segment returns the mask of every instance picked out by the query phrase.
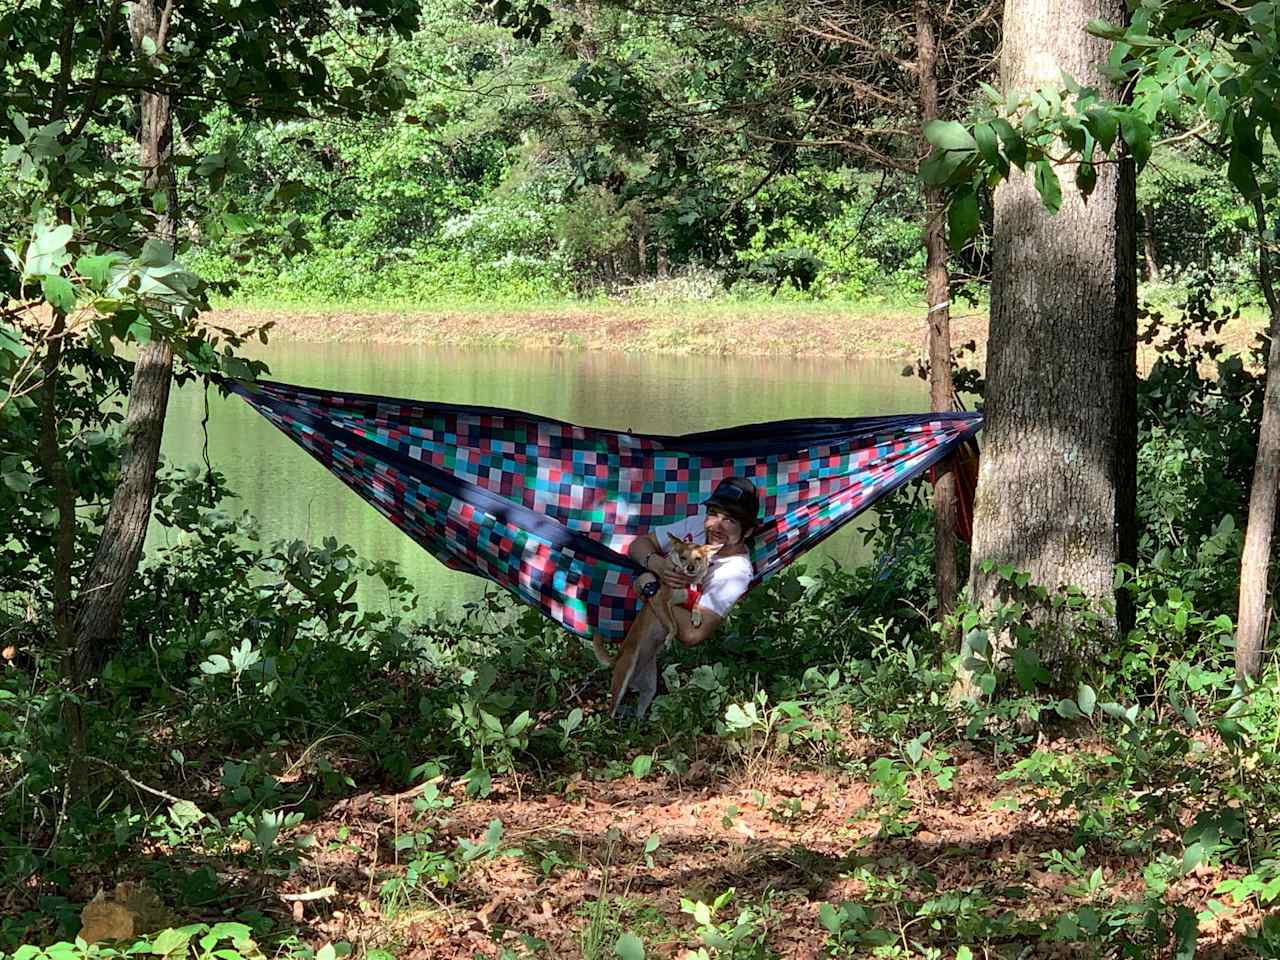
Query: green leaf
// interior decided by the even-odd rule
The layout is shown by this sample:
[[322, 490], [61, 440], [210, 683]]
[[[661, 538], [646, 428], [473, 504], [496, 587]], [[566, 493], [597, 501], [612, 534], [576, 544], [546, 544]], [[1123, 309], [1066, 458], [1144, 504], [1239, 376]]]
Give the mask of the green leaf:
[[1118, 134], [1118, 123], [1116, 119], [1108, 110], [1093, 109], [1086, 112], [1086, 127], [1094, 137], [1104, 153], [1109, 153], [1114, 145]]
[[935, 149], [922, 163], [919, 169], [919, 174], [924, 183], [929, 185], [938, 186], [950, 184], [970, 156], [966, 154]]
[[1144, 118], [1135, 113], [1127, 112], [1120, 115], [1121, 133], [1135, 162], [1136, 172], [1141, 173], [1150, 157], [1152, 149], [1152, 134], [1151, 127]]
[[728, 727], [733, 730], [743, 730], [748, 729], [753, 725], [753, 721], [747, 715], [739, 704], [733, 703], [726, 709], [725, 720]]
[[1062, 198], [1060, 182], [1056, 173], [1048, 160], [1040, 160], [1035, 164], [1034, 182], [1046, 209], [1051, 213], [1056, 213], [1060, 209]]
[[51, 306], [65, 314], [74, 310], [76, 302], [75, 287], [64, 277], [53, 275], [43, 277], [42, 288], [44, 298]]
[[960, 251], [967, 241], [977, 233], [979, 221], [979, 214], [976, 194], [971, 184], [961, 188], [953, 195], [948, 210], [948, 242], [953, 251]]
[[1056, 712], [1061, 716], [1067, 719], [1079, 719], [1082, 715], [1076, 703], [1073, 701], [1065, 699], [1061, 699], [1055, 707]]
[[181, 929], [166, 929], [157, 934], [152, 942], [152, 953], [167, 956], [178, 953], [185, 953], [188, 944], [195, 931], [189, 927]]
[[819, 912], [819, 920], [823, 927], [829, 932], [833, 934], [839, 934], [842, 926], [842, 916], [830, 902], [825, 902], [820, 905]]
[[65, 249], [73, 234], [72, 227], [66, 224], [53, 225], [42, 223], [35, 226], [33, 238], [26, 251], [25, 264], [23, 271], [26, 276], [36, 277], [57, 274], [61, 268], [69, 262], [70, 258]]
[[19, 358], [25, 356], [30, 352], [22, 342], [19, 334], [11, 327], [0, 323], [0, 351], [14, 357]]
[[219, 939], [228, 939], [237, 943], [250, 939], [252, 932], [251, 928], [243, 923], [232, 921], [225, 921], [214, 924], [210, 930], [211, 934]]
[[1090, 20], [1086, 26], [1086, 31], [1091, 35], [1114, 42], [1122, 41], [1125, 37], [1125, 28], [1101, 19], [1096, 18]]
[[169, 244], [157, 239], [152, 238], [145, 241], [142, 251], [138, 259], [138, 266], [153, 268], [167, 266], [173, 262], [172, 248]]
[[169, 815], [176, 825], [184, 827], [194, 824], [203, 818], [204, 814], [197, 805], [188, 800], [181, 800], [169, 806]]
[[1174, 960], [1194, 960], [1196, 953], [1196, 947], [1198, 936], [1198, 921], [1194, 912], [1185, 906], [1179, 906], [1176, 910], [1176, 917], [1173, 927], [1175, 946]]
[[1256, 177], [1254, 165], [1244, 150], [1240, 149], [1239, 145], [1233, 141], [1229, 157], [1227, 174], [1229, 180], [1240, 192], [1245, 199], [1252, 201], [1260, 196], [1260, 190]]
[[632, 764], [632, 772], [636, 779], [642, 779], [648, 775], [652, 768], [654, 760], [653, 754], [642, 754], [635, 757]]
[[88, 280], [92, 286], [99, 289], [107, 287], [112, 279], [113, 267], [124, 259], [122, 255], [117, 253], [109, 253], [95, 256], [80, 256], [76, 262], [76, 271]]
[[1009, 162], [999, 152], [999, 137], [994, 127], [989, 123], [978, 124], [974, 129], [974, 137], [980, 154], [986, 164], [1002, 176], [1007, 176], [1009, 169]]
[[1097, 175], [1094, 163], [1082, 162], [1077, 165], [1075, 176], [1075, 184], [1086, 201], [1096, 187]]
[[516, 717], [507, 728], [507, 736], [512, 737], [518, 737], [532, 722], [532, 718], [528, 710], [526, 710]]
[[924, 750], [924, 741], [927, 735], [922, 735], [909, 741], [905, 746], [905, 751], [909, 759], [913, 765], [918, 765], [923, 756]]
[[1005, 154], [1011, 163], [1020, 169], [1024, 168], [1027, 161], [1027, 150], [1026, 143], [1022, 136], [1006, 118], [997, 118], [990, 122], [1001, 141]]
[[253, 220], [248, 216], [241, 214], [229, 212], [224, 212], [221, 218], [230, 233], [237, 234], [249, 232], [253, 227]]
[[942, 150], [971, 152], [977, 150], [977, 144], [974, 138], [963, 124], [952, 120], [934, 120], [924, 125], [924, 136], [929, 143]]
[[622, 960], [644, 960], [644, 953], [643, 942], [633, 933], [627, 932], [620, 935], [614, 946], [615, 953]]
[[33, 477], [25, 472], [11, 471], [3, 473], [2, 477], [4, 485], [15, 492], [21, 494], [27, 493], [31, 488], [33, 484]]
[[1077, 698], [1077, 704], [1081, 712], [1086, 716], [1092, 716], [1096, 703], [1096, 694], [1092, 687], [1086, 684], [1080, 684], [1078, 689]]

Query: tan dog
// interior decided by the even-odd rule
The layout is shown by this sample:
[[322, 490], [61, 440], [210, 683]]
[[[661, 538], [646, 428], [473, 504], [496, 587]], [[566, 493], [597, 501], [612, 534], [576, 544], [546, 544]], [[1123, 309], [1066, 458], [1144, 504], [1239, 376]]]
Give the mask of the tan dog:
[[[641, 610], [628, 632], [616, 661], [611, 661], [599, 637], [592, 638], [596, 654], [602, 665], [612, 667], [610, 715], [616, 718], [620, 704], [629, 687], [638, 691], [637, 717], [643, 717], [656, 694], [657, 684], [657, 657], [663, 646], [677, 635], [676, 619], [672, 609], [682, 598], [682, 594], [663, 585]], [[693, 584], [700, 584], [708, 571], [711, 558], [720, 550], [722, 545], [701, 545], [685, 542], [669, 536], [669, 550], [666, 556], [676, 572], [690, 578]], [[691, 622], [696, 628], [701, 622], [701, 616], [695, 605], [691, 613]]]

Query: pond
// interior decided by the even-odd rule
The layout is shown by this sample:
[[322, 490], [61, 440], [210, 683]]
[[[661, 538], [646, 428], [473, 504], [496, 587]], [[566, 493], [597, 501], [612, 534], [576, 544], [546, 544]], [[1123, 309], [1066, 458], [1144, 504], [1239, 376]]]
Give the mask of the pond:
[[[901, 361], [809, 361], [768, 358], [729, 359], [592, 352], [531, 352], [489, 349], [464, 350], [377, 344], [313, 344], [284, 342], [260, 349], [257, 356], [271, 365], [270, 378], [303, 385], [451, 403], [508, 407], [584, 425], [649, 433], [678, 434], [756, 422], [801, 417], [851, 417], [925, 411], [928, 407], [927, 387], [920, 379], [903, 377]], [[208, 451], [212, 465], [224, 474], [239, 499], [226, 505], [231, 511], [247, 510], [258, 519], [263, 542], [295, 538], [317, 543], [328, 535], [353, 546], [363, 558], [396, 560], [419, 591], [421, 608], [452, 607], [482, 594], [485, 581], [446, 569], [241, 400], [209, 391]], [[190, 386], [173, 392], [166, 429], [163, 455], [178, 466], [201, 462], [205, 395], [202, 387]], [[867, 553], [854, 523], [812, 553], [846, 565], [864, 559]], [[154, 528], [151, 545], [173, 533]]]

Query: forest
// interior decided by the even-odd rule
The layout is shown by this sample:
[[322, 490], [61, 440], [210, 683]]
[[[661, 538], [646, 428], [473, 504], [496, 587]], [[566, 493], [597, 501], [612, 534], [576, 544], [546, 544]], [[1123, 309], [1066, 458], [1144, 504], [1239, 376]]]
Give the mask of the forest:
[[[1201, 5], [1172, 0], [659, 0], [94, 0], [0, 0], [0, 591], [0, 960], [99, 960], [138, 955], [197, 960], [955, 958], [1280, 958], [1280, 666], [1275, 655], [1273, 540], [1280, 475], [1280, 303], [1274, 289], [1280, 136], [1280, 5], [1267, 0]], [[678, 356], [905, 361], [920, 412], [981, 411], [977, 466], [952, 457], [876, 502], [859, 526], [860, 562], [800, 558], [749, 590], [705, 644], [668, 646], [648, 719], [611, 718], [609, 680], [586, 639], [493, 583], [466, 602], [444, 603], [395, 560], [336, 539], [322, 510], [285, 538], [264, 537], [209, 437], [210, 405], [255, 397], [293, 338], [476, 350]], [[205, 397], [200, 464], [168, 456], [183, 391]], [[303, 479], [280, 467], [266, 482], [288, 490]]]

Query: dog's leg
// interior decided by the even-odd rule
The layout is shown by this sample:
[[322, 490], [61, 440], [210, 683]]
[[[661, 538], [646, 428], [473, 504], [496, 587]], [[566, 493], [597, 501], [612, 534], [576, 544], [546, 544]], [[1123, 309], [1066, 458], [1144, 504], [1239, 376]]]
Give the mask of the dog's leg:
[[659, 618], [665, 627], [665, 635], [664, 644], [672, 642], [677, 636], [677, 623], [673, 608], [675, 603], [669, 593], [661, 597]]
[[614, 664], [611, 685], [610, 716], [616, 718], [618, 714], [618, 709], [630, 685], [637, 666], [637, 653], [636, 644], [628, 642], [624, 646]]
[[643, 719], [656, 694], [658, 677], [657, 668], [657, 658], [656, 654], [641, 663], [637, 663], [631, 679], [631, 684], [638, 694], [636, 715], [638, 719]]

